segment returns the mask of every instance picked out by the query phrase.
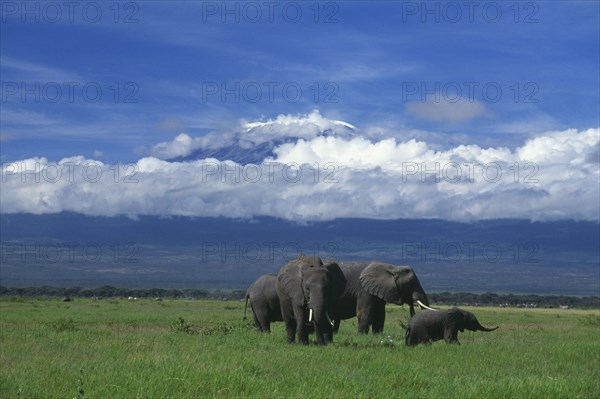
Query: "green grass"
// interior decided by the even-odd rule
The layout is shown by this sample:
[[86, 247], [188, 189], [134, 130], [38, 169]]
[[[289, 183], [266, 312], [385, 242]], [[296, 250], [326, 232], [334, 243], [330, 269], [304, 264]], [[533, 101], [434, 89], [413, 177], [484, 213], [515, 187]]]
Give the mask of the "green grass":
[[[217, 301], [78, 300], [68, 303], [50, 299], [2, 299], [0, 303], [0, 398], [182, 398], [205, 397], [290, 397], [439, 398], [600, 398], [600, 313], [596, 311], [539, 309], [464, 308], [473, 311], [485, 326], [501, 325], [497, 332], [459, 334], [462, 345], [447, 345], [443, 342], [412, 348], [403, 347], [403, 324], [407, 322], [407, 308], [388, 306], [385, 334], [381, 336], [357, 336], [355, 319], [344, 321], [333, 345], [325, 347], [286, 344], [282, 322], [274, 324], [272, 335], [260, 334], [241, 318], [244, 303]], [[389, 335], [395, 342], [390, 346], [380, 344]]]

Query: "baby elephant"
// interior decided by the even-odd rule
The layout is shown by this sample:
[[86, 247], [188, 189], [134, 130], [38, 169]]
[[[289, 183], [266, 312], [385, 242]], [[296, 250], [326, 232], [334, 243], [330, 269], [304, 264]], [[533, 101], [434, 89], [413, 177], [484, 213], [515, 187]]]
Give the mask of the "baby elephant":
[[464, 328], [471, 331], [485, 331], [487, 332], [496, 330], [499, 327], [491, 328], [487, 328], [483, 327], [472, 313], [457, 308], [453, 308], [448, 310], [441, 310], [437, 311], [427, 310], [422, 311], [413, 316], [409, 323], [405, 337], [405, 345], [412, 346], [422, 343], [428, 343], [443, 339], [448, 343], [459, 343], [457, 336], [458, 331], [464, 332]]

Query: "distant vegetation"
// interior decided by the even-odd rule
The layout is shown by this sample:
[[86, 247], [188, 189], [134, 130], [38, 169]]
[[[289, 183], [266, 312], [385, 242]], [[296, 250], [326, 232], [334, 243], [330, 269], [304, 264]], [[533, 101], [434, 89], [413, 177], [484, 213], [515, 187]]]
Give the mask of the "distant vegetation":
[[[111, 286], [103, 286], [96, 288], [89, 288], [73, 287], [67, 288], [46, 286], [18, 288], [0, 286], [0, 296], [11, 297], [37, 297], [94, 298], [98, 299], [107, 298], [137, 298], [202, 299], [235, 300], [243, 299], [245, 294], [244, 290], [237, 290], [227, 291], [223, 290], [177, 289], [162, 289], [158, 288], [140, 289], [119, 288]], [[533, 295], [524, 295], [483, 293], [479, 294], [462, 292], [456, 293], [445, 292], [441, 293], [428, 293], [431, 304], [438, 304], [462, 306], [488, 306], [542, 308], [556, 308], [563, 307], [596, 309], [600, 308], [600, 296], [577, 297], [573, 296]]]
[[600, 296], [589, 296], [585, 297], [565, 296], [546, 295], [523, 294], [519, 295], [509, 294], [481, 293], [482, 294], [468, 293], [454, 293], [444, 292], [427, 294], [431, 303], [436, 304], [480, 306], [522, 307], [531, 308], [555, 308], [564, 307], [596, 309], [600, 308]]

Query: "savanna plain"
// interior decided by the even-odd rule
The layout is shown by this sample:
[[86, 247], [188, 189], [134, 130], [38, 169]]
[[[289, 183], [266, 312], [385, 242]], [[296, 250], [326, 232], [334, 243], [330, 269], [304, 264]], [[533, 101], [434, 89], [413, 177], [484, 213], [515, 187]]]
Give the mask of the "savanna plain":
[[194, 398], [198, 397], [391, 398], [600, 398], [600, 311], [594, 310], [560, 309], [533, 309], [466, 307], [486, 326], [500, 325], [500, 329], [492, 333], [470, 332], [459, 334], [460, 345], [448, 345], [443, 342], [408, 348], [403, 343], [409, 309], [393, 305], [387, 307], [384, 334], [358, 336], [356, 319], [343, 321], [333, 344], [327, 346], [286, 344], [283, 323], [273, 323], [271, 335], [257, 333], [249, 320], [242, 320], [244, 303], [235, 301], [171, 300], [156, 301], [150, 300], [86, 299], [64, 302], [57, 299], [3, 298], [0, 303], [0, 398]]

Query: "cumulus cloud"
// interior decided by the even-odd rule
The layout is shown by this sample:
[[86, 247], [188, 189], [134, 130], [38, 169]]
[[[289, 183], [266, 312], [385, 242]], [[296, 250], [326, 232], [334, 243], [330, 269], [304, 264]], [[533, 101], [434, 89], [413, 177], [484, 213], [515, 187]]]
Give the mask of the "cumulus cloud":
[[166, 142], [162, 142], [153, 146], [151, 151], [153, 155], [159, 158], [164, 159], [174, 158], [180, 156], [184, 156], [190, 154], [195, 149], [200, 147], [201, 145], [198, 138], [193, 138], [187, 134], [183, 133], [178, 134], [173, 141]]
[[[92, 215], [167, 215], [240, 217], [270, 216], [299, 221], [324, 220], [346, 217], [387, 219], [406, 218], [437, 218], [462, 221], [503, 218], [521, 218], [533, 220], [599, 220], [600, 174], [598, 167], [598, 147], [600, 143], [600, 129], [554, 131], [538, 134], [515, 149], [466, 145], [440, 150], [422, 140], [375, 139], [361, 136], [356, 128], [343, 122], [326, 120], [317, 112], [304, 117], [284, 116], [257, 123], [244, 122], [243, 138], [252, 146], [275, 137], [300, 137], [290, 142], [283, 142], [274, 149], [272, 157], [259, 164], [244, 165], [210, 158], [183, 162], [170, 162], [151, 155], [129, 165], [111, 165], [81, 157], [66, 158], [56, 163], [42, 157], [3, 164], [0, 209], [3, 213], [28, 212], [37, 214], [69, 211]], [[181, 134], [173, 141], [155, 146], [156, 152], [167, 158], [182, 154], [197, 145], [208, 145], [200, 139]]]

